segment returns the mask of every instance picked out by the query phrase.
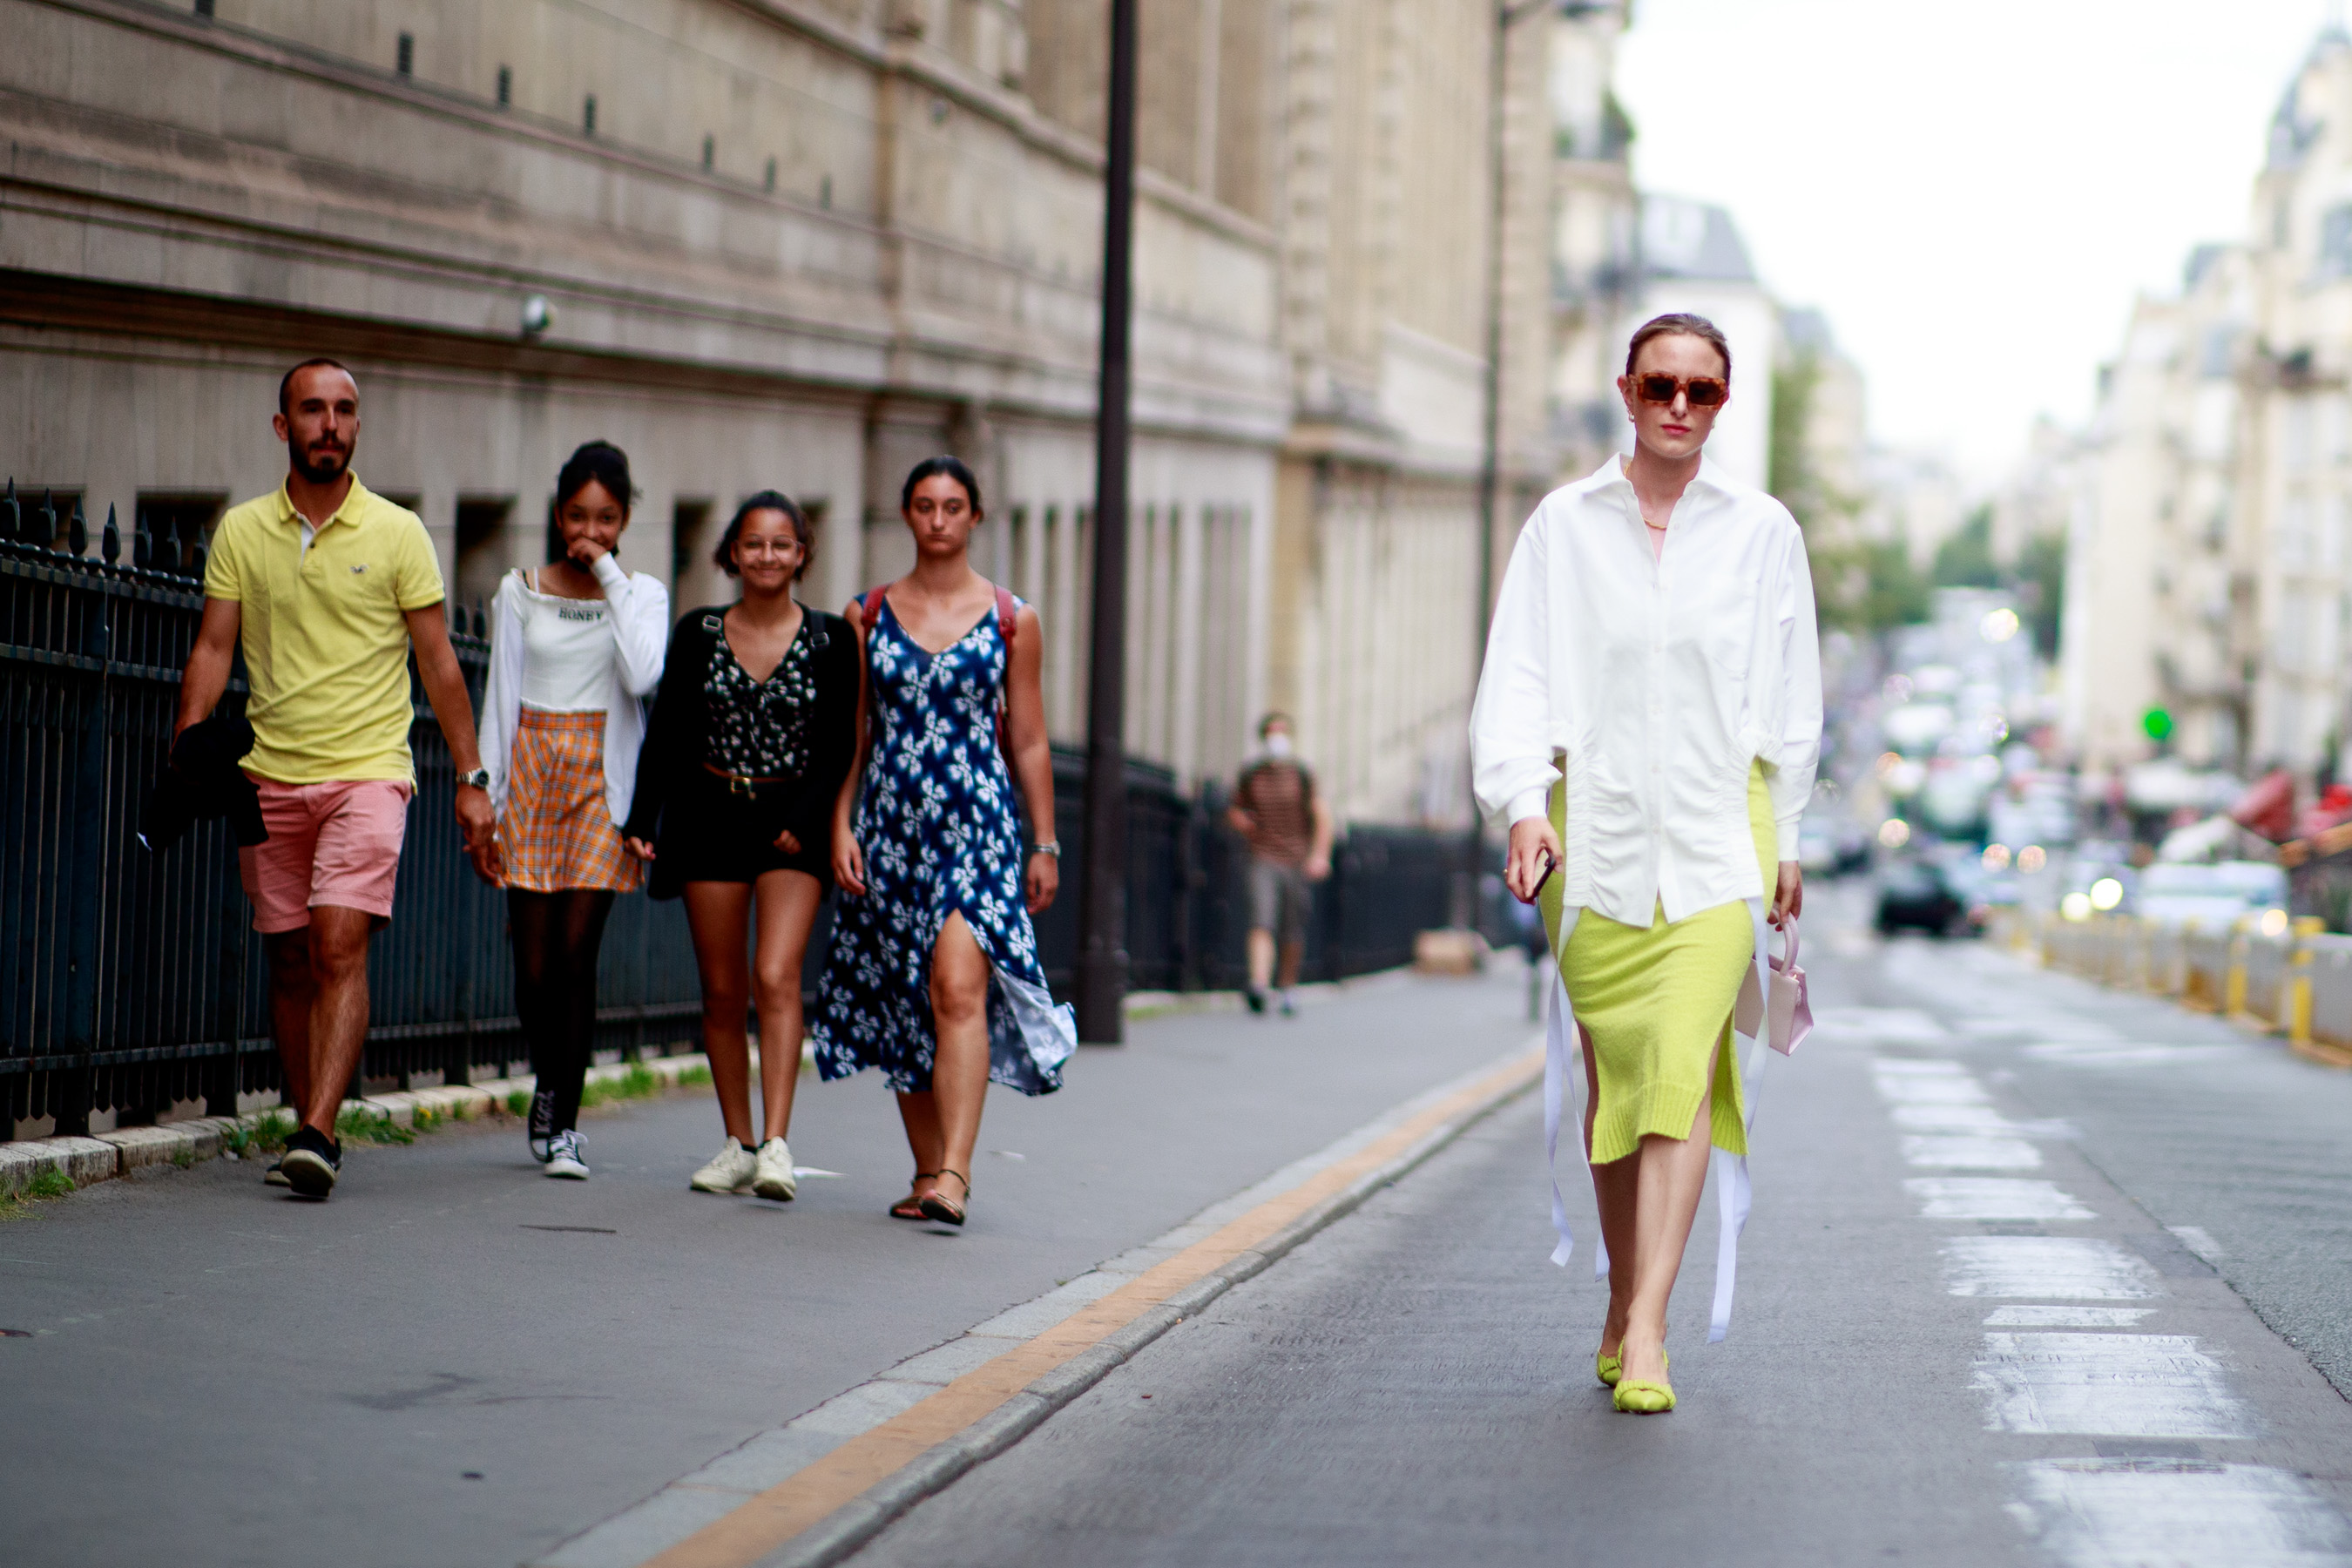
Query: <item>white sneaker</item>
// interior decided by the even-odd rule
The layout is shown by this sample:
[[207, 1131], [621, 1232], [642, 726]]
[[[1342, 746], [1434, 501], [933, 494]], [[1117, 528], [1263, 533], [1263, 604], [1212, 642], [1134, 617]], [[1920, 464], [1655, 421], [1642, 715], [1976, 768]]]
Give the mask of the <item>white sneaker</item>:
[[796, 1182], [792, 1154], [784, 1137], [770, 1137], [761, 1144], [757, 1153], [751, 1190], [756, 1196], [775, 1201], [791, 1201], [796, 1194]]
[[757, 1163], [753, 1152], [730, 1137], [712, 1159], [694, 1173], [689, 1185], [694, 1191], [726, 1194], [743, 1190], [753, 1179]]
[[550, 1177], [585, 1180], [591, 1173], [582, 1157], [583, 1140], [576, 1131], [565, 1131], [552, 1135], [549, 1142], [550, 1154], [543, 1173]]

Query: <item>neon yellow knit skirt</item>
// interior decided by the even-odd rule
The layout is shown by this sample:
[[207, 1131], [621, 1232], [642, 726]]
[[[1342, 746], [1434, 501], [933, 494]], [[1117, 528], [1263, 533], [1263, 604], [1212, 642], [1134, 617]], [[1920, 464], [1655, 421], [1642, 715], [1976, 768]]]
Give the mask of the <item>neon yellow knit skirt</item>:
[[[1751, 914], [1744, 901], [1718, 905], [1669, 924], [1660, 905], [1646, 930], [1584, 911], [1561, 951], [1562, 883], [1557, 878], [1545, 890], [1542, 913], [1579, 1022], [1591, 1036], [1599, 1079], [1591, 1163], [1607, 1163], [1635, 1153], [1644, 1135], [1687, 1138], [1711, 1077], [1710, 1134], [1713, 1145], [1741, 1155], [1747, 1152], [1736, 1052], [1731, 1047], [1731, 1011], [1755, 952]], [[1767, 897], [1777, 881], [1777, 828], [1761, 762], [1751, 768], [1748, 795], [1750, 825]], [[1550, 794], [1550, 816], [1555, 829], [1565, 835], [1567, 802], [1564, 780]]]

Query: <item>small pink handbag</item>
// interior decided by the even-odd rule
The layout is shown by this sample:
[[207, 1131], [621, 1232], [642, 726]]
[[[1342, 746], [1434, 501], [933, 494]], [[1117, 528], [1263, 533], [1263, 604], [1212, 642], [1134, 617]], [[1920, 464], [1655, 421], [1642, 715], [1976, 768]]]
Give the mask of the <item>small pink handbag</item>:
[[1752, 965], [1744, 978], [1735, 1011], [1735, 1027], [1753, 1037], [1759, 1025], [1765, 1026], [1767, 1044], [1783, 1055], [1792, 1055], [1812, 1028], [1806, 974], [1796, 962], [1799, 951], [1798, 922], [1792, 915], [1785, 921], [1786, 956], [1767, 959], [1771, 972], [1769, 1002], [1760, 994]]

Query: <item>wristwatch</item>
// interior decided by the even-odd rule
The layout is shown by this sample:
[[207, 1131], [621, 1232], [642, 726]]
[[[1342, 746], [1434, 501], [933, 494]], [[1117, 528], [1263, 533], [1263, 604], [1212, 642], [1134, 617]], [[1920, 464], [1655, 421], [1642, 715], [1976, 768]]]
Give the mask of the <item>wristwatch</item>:
[[473, 787], [487, 791], [490, 781], [490, 775], [487, 768], [478, 767], [473, 771], [457, 775], [456, 782], [458, 787]]
[[1061, 856], [1061, 847], [1057, 840], [1040, 842], [1033, 846], [1032, 853], [1042, 853], [1049, 855], [1058, 859]]

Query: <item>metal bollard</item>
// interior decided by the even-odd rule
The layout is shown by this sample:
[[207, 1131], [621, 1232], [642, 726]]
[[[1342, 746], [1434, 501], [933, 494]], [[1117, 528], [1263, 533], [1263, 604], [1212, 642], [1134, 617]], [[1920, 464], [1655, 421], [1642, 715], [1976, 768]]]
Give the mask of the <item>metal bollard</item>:
[[2288, 1037], [2292, 1046], [2305, 1048], [2310, 1045], [2313, 1006], [2313, 990], [2310, 969], [2313, 954], [2310, 949], [2298, 945], [2292, 955], [2289, 984], [2288, 1017]]
[[2237, 1019], [2244, 1014], [2247, 987], [2246, 921], [2242, 919], [2233, 924], [2228, 946], [2222, 1015], [2225, 1018]]

